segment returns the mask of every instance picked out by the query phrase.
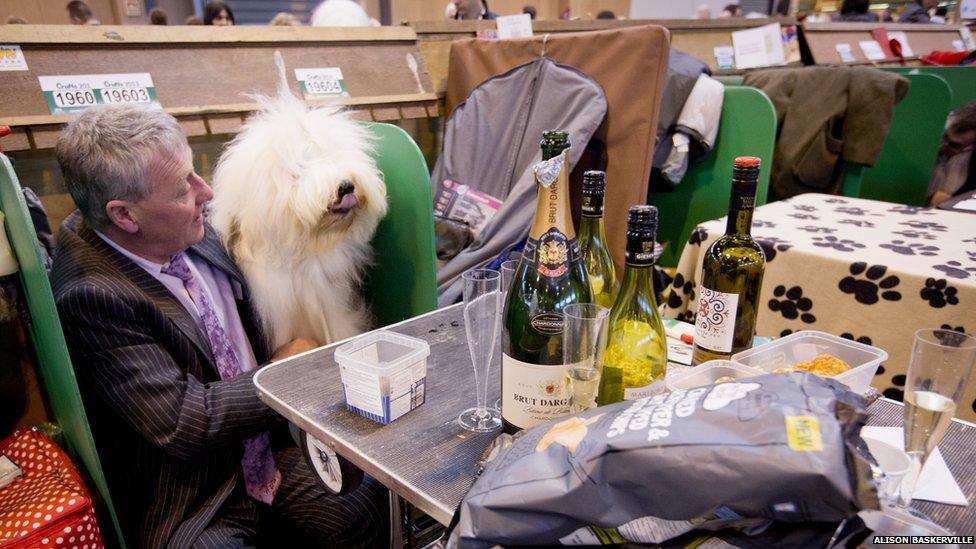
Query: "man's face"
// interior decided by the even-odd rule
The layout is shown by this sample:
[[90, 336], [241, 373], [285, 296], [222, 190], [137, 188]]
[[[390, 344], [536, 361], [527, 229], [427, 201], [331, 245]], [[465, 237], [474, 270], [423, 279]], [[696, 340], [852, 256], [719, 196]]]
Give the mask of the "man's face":
[[458, 17], [461, 19], [475, 19], [480, 13], [480, 0], [457, 0], [456, 2], [458, 13]]
[[213, 192], [203, 179], [193, 171], [191, 149], [184, 145], [183, 150], [178, 154], [168, 151], [159, 151], [150, 161], [148, 175], [151, 192], [146, 198], [130, 205], [129, 212], [139, 229], [135, 236], [159, 255], [173, 255], [201, 241], [204, 235], [203, 206], [213, 198]]

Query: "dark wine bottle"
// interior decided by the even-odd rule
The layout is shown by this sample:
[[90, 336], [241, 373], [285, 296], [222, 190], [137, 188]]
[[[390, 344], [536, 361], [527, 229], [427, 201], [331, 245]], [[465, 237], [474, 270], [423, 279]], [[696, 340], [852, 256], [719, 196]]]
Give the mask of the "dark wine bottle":
[[733, 354], [750, 348], [755, 334], [760, 292], [765, 264], [765, 256], [761, 246], [750, 236], [756, 191], [760, 168], [760, 159], [753, 157], [737, 157], [734, 164], [730, 202], [726, 233], [709, 247], [704, 256], [699, 288], [693, 356], [693, 365], [716, 359], [727, 359]]
[[606, 242], [604, 223], [605, 172], [594, 170], [584, 172], [583, 176], [582, 215], [580, 225], [579, 242], [595, 303], [608, 308], [612, 307], [617, 294], [618, 285], [614, 266]]
[[534, 426], [569, 413], [569, 398], [564, 385], [566, 368], [562, 357], [564, 317], [562, 311], [568, 304], [593, 301], [590, 286], [577, 241], [570, 211], [569, 188], [568, 133], [559, 131], [544, 132], [541, 143], [543, 163], [536, 165], [537, 207], [526, 245], [509, 291], [504, 312], [502, 359], [502, 414], [504, 431], [510, 433]]

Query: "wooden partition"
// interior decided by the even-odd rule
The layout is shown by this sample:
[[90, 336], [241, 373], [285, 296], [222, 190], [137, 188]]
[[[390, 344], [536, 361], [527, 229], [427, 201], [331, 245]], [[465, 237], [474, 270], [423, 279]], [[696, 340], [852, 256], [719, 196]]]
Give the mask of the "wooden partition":
[[[702, 20], [681, 19], [669, 20], [538, 20], [533, 22], [533, 30], [535, 34], [576, 32], [652, 24], [664, 26], [670, 31], [673, 46], [708, 63], [711, 69], [719, 74], [737, 71], [718, 71], [714, 54], [715, 47], [732, 45], [732, 32], [753, 28], [773, 23], [779, 23], [785, 27], [797, 25], [794, 18], [776, 18], [772, 19], [724, 19]], [[442, 94], [446, 85], [451, 42], [458, 39], [476, 37], [479, 31], [495, 30], [494, 21], [415, 21], [406, 23], [416, 31], [420, 50], [426, 61], [436, 91]]]
[[[914, 55], [905, 59], [916, 64], [918, 59], [936, 50], [949, 51], [956, 51], [953, 42], [962, 40], [959, 25], [883, 23], [804, 23], [800, 30], [802, 36], [801, 43], [805, 63], [818, 65], [867, 64], [891, 65], [900, 63], [899, 59], [890, 57], [882, 61], [869, 61], [859, 46], [860, 41], [875, 40], [872, 31], [883, 27], [887, 32], [904, 33]], [[843, 62], [837, 49], [837, 44], [848, 44], [855, 61], [847, 63]]]
[[339, 67], [350, 96], [329, 101], [351, 108], [359, 119], [383, 121], [438, 116], [437, 100], [413, 30], [406, 27], [356, 28], [259, 27], [199, 27], [105, 26], [100, 27], [10, 25], [0, 26], [0, 44], [16, 44], [22, 47], [29, 71], [4, 72], [0, 82], [0, 124], [13, 126], [15, 134], [3, 139], [2, 146], [7, 150], [52, 148], [67, 117], [50, 115], [37, 77], [97, 74], [150, 73], [162, 108], [179, 118], [189, 136], [236, 133], [245, 116], [258, 105], [245, 94], [274, 94], [278, 80], [273, 54], [278, 49], [285, 60], [289, 85], [293, 93], [300, 93], [293, 69]]

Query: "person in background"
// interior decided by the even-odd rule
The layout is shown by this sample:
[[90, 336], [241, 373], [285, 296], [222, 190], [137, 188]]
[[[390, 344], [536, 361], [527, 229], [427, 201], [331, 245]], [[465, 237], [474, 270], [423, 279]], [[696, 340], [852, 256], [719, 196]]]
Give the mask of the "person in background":
[[742, 16], [741, 8], [738, 4], [732, 3], [725, 6], [719, 18], [737, 18]]
[[614, 12], [610, 10], [602, 10], [596, 15], [596, 19], [617, 19], [617, 18]]
[[711, 11], [710, 7], [706, 4], [701, 4], [696, 8], [695, 17], [697, 19], [711, 19]]
[[150, 24], [153, 25], [168, 25], [168, 16], [165, 10], [161, 8], [157, 7], [151, 10], [149, 14]]
[[930, 23], [930, 19], [928, 14], [928, 10], [934, 7], [938, 4], [939, 0], [915, 0], [915, 2], [906, 5], [898, 21], [901, 23]]
[[492, 20], [497, 19], [498, 14], [489, 10], [487, 0], [457, 0], [453, 3], [457, 6], [454, 19], [461, 20]]
[[99, 25], [100, 21], [94, 18], [91, 8], [82, 0], [72, 0], [66, 6], [71, 24], [76, 25]]
[[189, 15], [191, 16], [186, 17], [182, 25], [196, 26], [194, 25], [203, 25], [203, 20], [199, 16], [193, 15]]
[[930, 10], [930, 22], [934, 24], [946, 24], [947, 20], [946, 19], [948, 13], [948, 9], [943, 6], [937, 6], [934, 10]]
[[5, 19], [5, 24], [28, 24], [27, 20], [19, 16], [15, 15], [10, 15]]
[[928, 206], [934, 206], [955, 196], [976, 190], [976, 127], [976, 101], [967, 104], [953, 111], [949, 114], [932, 178], [928, 191]]
[[298, 338], [272, 351], [255, 316], [248, 284], [203, 213], [214, 192], [193, 169], [192, 152], [178, 120], [156, 108], [104, 105], [86, 110], [65, 127], [55, 150], [69, 192], [78, 208], [62, 224], [51, 274], [52, 289], [69, 350], [122, 527], [131, 547], [292, 547], [379, 546], [387, 539], [388, 493], [370, 477], [344, 497], [327, 494], [288, 433], [287, 423], [259, 399], [252, 378], [260, 366], [316, 347], [315, 342]]
[[880, 18], [877, 14], [869, 12], [869, 0], [843, 0], [839, 14], [835, 15], [831, 20], [842, 22], [878, 22]]
[[531, 5], [527, 5], [522, 8], [522, 14], [528, 14], [532, 20], [535, 20], [537, 16], [537, 12], [535, 7]]
[[880, 15], [880, 22], [894, 22], [893, 12], [892, 12], [891, 8], [884, 8]]
[[205, 5], [204, 12], [203, 24], [215, 26], [235, 26], [235, 21], [233, 13], [228, 4], [220, 0], [211, 0]]
[[302, 26], [301, 22], [298, 17], [290, 13], [284, 12], [280, 12], [275, 15], [269, 23], [270, 26]]

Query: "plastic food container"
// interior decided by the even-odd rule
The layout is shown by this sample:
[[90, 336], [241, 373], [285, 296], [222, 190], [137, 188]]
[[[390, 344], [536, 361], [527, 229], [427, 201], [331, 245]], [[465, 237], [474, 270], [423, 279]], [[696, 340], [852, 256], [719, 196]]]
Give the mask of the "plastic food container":
[[854, 391], [863, 394], [868, 390], [880, 363], [888, 358], [888, 354], [881, 349], [819, 331], [800, 331], [761, 346], [735, 354], [731, 357], [732, 361], [744, 366], [761, 370], [766, 373], [770, 373], [779, 368], [788, 368], [799, 362], [811, 361], [820, 354], [830, 354], [850, 364], [852, 369], [833, 377], [837, 380], [846, 384]]
[[723, 378], [728, 381], [757, 376], [763, 374], [763, 371], [743, 366], [728, 360], [712, 360], [691, 368], [686, 371], [676, 374], [667, 378], [666, 382], [669, 390], [690, 389], [696, 387], [713, 384]]
[[335, 352], [335, 360], [339, 365], [347, 409], [380, 423], [387, 424], [424, 403], [425, 395], [426, 367], [429, 351], [429, 344], [422, 340], [387, 331], [380, 331], [371, 333], [338, 347]]

